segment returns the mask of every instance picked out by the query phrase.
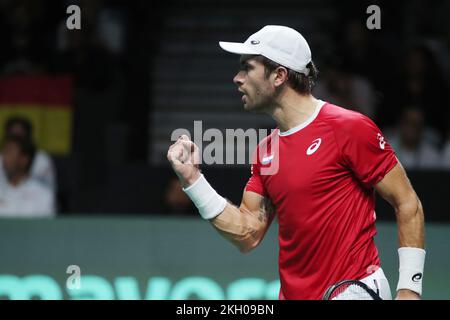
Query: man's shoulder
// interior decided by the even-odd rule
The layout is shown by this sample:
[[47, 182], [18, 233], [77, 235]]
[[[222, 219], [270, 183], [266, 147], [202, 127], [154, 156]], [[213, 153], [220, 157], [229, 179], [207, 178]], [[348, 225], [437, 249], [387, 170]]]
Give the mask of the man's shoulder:
[[366, 128], [368, 126], [373, 126], [374, 122], [367, 116], [359, 112], [351, 110], [329, 103], [327, 103], [325, 108], [323, 108], [320, 119], [327, 124], [340, 133], [350, 133], [355, 134], [357, 130]]
[[327, 103], [323, 110], [321, 114], [321, 119], [325, 120], [333, 125], [339, 125], [352, 124], [357, 123], [363, 121], [370, 120], [370, 118], [363, 114], [359, 112], [341, 107], [330, 103]]
[[43, 150], [38, 150], [36, 153], [34, 160], [34, 163], [39, 165], [42, 166], [47, 166], [51, 165], [52, 161], [51, 157], [48, 153]]

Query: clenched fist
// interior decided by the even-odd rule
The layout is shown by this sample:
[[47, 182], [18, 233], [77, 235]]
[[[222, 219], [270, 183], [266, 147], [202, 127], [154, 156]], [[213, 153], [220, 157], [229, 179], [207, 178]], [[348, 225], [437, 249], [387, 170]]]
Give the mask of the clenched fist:
[[185, 188], [194, 183], [200, 176], [200, 171], [198, 167], [200, 160], [200, 156], [198, 147], [185, 135], [182, 135], [175, 143], [171, 145], [168, 151], [167, 157], [174, 171], [177, 175], [183, 187]]

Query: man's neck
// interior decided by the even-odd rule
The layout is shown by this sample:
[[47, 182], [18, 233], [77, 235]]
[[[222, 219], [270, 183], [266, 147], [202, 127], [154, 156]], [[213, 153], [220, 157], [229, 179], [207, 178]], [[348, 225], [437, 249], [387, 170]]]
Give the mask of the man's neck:
[[280, 96], [278, 105], [270, 114], [277, 124], [281, 132], [287, 131], [295, 127], [300, 125], [309, 119], [314, 113], [319, 104], [319, 100], [311, 95], [301, 95], [290, 89]]

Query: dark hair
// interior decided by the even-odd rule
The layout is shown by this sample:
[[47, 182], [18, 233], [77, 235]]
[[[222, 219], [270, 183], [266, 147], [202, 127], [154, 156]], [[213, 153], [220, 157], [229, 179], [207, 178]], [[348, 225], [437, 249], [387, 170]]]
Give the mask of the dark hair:
[[36, 152], [36, 148], [32, 140], [26, 137], [22, 137], [14, 135], [9, 135], [5, 137], [4, 146], [8, 143], [12, 143], [16, 144], [19, 148], [19, 149], [22, 154], [23, 155], [27, 156], [29, 160], [27, 164], [26, 171], [28, 172], [30, 169], [34, 159]]
[[[305, 66], [309, 69], [309, 74], [307, 75], [295, 71], [285, 67], [288, 70], [288, 78], [287, 82], [293, 89], [301, 94], [310, 94], [314, 87], [318, 78], [318, 69], [312, 61]], [[266, 79], [277, 67], [284, 67], [284, 66], [273, 61], [263, 56], [256, 56], [255, 59], [264, 65], [265, 69], [265, 73]]]
[[5, 132], [8, 136], [12, 127], [16, 125], [20, 125], [25, 130], [27, 138], [31, 139], [32, 135], [32, 126], [30, 121], [26, 118], [18, 116], [16, 116], [8, 119], [5, 125]]

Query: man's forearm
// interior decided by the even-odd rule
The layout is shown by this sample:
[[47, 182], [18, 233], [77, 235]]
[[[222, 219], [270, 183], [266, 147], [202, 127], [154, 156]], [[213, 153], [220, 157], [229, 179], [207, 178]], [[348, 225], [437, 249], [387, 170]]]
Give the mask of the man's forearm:
[[412, 200], [407, 203], [400, 205], [396, 208], [396, 212], [398, 228], [398, 235], [399, 247], [407, 247], [424, 248], [424, 214], [422, 205], [419, 199], [415, 196], [413, 200]]
[[397, 287], [397, 299], [419, 299], [422, 293], [422, 283], [425, 257], [426, 253], [424, 249], [424, 218], [423, 207], [415, 192], [410, 201], [403, 202], [403, 204], [396, 207], [396, 211], [398, 227], [399, 249], [398, 248], [399, 258], [399, 281]]
[[261, 230], [260, 221], [249, 211], [240, 209], [230, 203], [228, 203], [223, 212], [209, 221], [218, 232], [226, 239], [238, 247], [241, 252], [247, 252], [256, 247], [259, 242], [260, 232], [257, 230]]
[[183, 189], [199, 210], [200, 215], [211, 223], [218, 232], [226, 239], [231, 242], [239, 248], [241, 252], [247, 252], [258, 245], [264, 234], [268, 225], [268, 218], [266, 215], [266, 205], [264, 199], [255, 201], [254, 196], [246, 196], [252, 198], [252, 203], [256, 205], [254, 210], [249, 210], [243, 203], [239, 208], [230, 203], [216, 192], [206, 180], [204, 176], [201, 175], [196, 181], [188, 181], [189, 186]]

